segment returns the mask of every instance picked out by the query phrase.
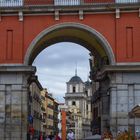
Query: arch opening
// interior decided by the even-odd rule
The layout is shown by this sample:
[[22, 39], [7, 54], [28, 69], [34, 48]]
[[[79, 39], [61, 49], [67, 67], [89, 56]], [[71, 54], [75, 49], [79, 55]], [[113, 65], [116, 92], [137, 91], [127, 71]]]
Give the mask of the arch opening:
[[88, 49], [95, 58], [99, 64], [97, 65], [101, 65], [105, 62], [102, 61], [106, 61], [105, 64], [114, 65], [115, 65], [115, 58], [111, 47], [107, 40], [98, 32], [90, 27], [82, 24], [76, 23], [64, 23], [62, 24], [58, 24], [46, 29], [39, 34], [31, 43], [25, 55], [24, 64], [27, 65], [31, 65], [38, 54], [47, 47], [56, 43], [63, 42], [70, 42], [78, 44]]
[[[24, 63], [26, 65], [32, 65], [32, 64], [37, 56], [38, 56], [38, 54], [48, 47], [57, 43], [64, 42], [70, 42], [78, 44], [82, 46], [88, 50], [95, 59], [94, 63], [95, 62], [97, 62], [97, 69], [94, 70], [96, 71], [100, 67], [103, 65], [115, 65], [115, 58], [112, 49], [110, 45], [103, 35], [102, 35], [98, 32], [90, 27], [87, 26], [82, 24], [76, 23], [64, 23], [62, 24], [58, 24], [46, 29], [39, 34], [31, 43], [27, 51], [25, 56]], [[74, 93], [76, 90], [76, 86], [74, 90], [73, 89]], [[102, 84], [101, 82], [101, 86], [102, 88]], [[90, 70], [92, 71], [91, 67]], [[93, 80], [92, 78], [89, 79]]]

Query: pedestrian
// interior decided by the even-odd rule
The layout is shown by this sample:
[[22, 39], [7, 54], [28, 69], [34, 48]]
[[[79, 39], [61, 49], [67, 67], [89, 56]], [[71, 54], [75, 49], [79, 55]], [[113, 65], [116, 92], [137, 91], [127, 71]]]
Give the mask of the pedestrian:
[[54, 140], [61, 140], [60, 135], [59, 137], [58, 133], [56, 133], [55, 138]]
[[34, 129], [33, 126], [30, 126], [29, 129], [30, 140], [33, 140], [34, 133]]
[[39, 140], [43, 140], [43, 136], [41, 131], [40, 134]]
[[69, 129], [69, 132], [67, 136], [67, 139], [70, 140], [74, 140], [74, 134], [71, 129], [70, 131]]
[[51, 134], [49, 136], [50, 140], [53, 140], [54, 137], [51, 131]]
[[48, 135], [47, 135], [45, 140], [51, 140]]

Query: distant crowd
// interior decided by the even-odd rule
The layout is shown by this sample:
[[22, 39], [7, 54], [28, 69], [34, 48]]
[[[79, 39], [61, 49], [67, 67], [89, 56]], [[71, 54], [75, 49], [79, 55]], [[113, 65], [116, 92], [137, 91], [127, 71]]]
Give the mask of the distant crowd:
[[[34, 137], [34, 132], [32, 132], [33, 130], [32, 131], [31, 129], [31, 133], [28, 133], [27, 138], [27, 140], [62, 140], [60, 136], [59, 136], [57, 132], [54, 136], [52, 133], [49, 135], [44, 136], [41, 132], [40, 135], [38, 137]], [[74, 134], [72, 130], [68, 130], [70, 131], [67, 133], [67, 139], [65, 140], [74, 140], [75, 138], [74, 139]]]

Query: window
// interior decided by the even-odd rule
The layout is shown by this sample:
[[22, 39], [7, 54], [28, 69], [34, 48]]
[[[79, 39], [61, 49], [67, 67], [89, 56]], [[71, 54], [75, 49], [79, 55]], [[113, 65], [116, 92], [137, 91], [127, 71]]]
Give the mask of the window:
[[74, 101], [72, 101], [72, 105], [76, 105], [76, 102]]
[[86, 105], [86, 108], [88, 112], [88, 105]]
[[73, 92], [76, 92], [76, 88], [77, 87], [73, 86]]

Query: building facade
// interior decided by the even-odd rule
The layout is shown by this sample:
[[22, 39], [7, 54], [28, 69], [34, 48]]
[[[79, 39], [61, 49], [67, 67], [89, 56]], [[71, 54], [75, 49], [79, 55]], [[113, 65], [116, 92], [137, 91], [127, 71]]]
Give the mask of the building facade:
[[115, 70], [113, 66], [109, 68], [108, 65], [108, 60], [105, 58], [102, 59], [102, 61], [98, 62], [96, 60], [92, 55], [91, 57], [90, 63], [91, 67], [91, 78], [93, 86], [95, 90], [96, 91], [93, 91], [92, 103], [93, 117], [92, 126], [92, 130], [94, 134], [97, 133], [102, 134], [106, 130], [107, 130], [111, 131], [114, 137], [116, 137], [118, 131], [123, 131], [127, 130], [131, 128], [133, 133], [137, 132], [135, 131], [140, 131], [140, 123], [139, 118], [131, 118], [129, 115], [129, 111], [130, 113], [133, 108], [133, 107], [139, 104], [139, 88], [140, 90], [139, 82], [140, 82], [139, 78], [139, 74], [135, 68], [136, 68], [133, 64], [133, 68], [128, 66], [126, 66], [122, 68], [121, 66], [117, 66], [117, 70], [116, 68]]
[[55, 99], [54, 102], [54, 116], [53, 114], [54, 118], [53, 116], [54, 120], [54, 126], [53, 124], [54, 128], [54, 134], [58, 133], [59, 132], [58, 125], [59, 121], [58, 116], [59, 113], [58, 108], [59, 104]]
[[70, 113], [69, 118], [69, 124], [68, 131], [69, 129], [73, 131], [75, 135], [75, 139], [77, 140], [81, 140], [83, 137], [83, 122], [82, 113], [81, 113], [79, 108], [76, 106], [70, 106], [69, 109], [69, 115]]
[[46, 129], [47, 133], [46, 131], [47, 135], [54, 135], [54, 98], [50, 95], [48, 93], [47, 100], [47, 131]]
[[42, 120], [41, 130], [45, 136], [47, 133], [47, 98], [48, 94], [47, 89], [43, 89], [41, 92], [41, 106]]
[[[81, 113], [82, 121], [82, 138], [86, 138], [84, 137], [91, 135], [90, 129], [91, 123], [91, 103], [92, 89], [89, 81], [85, 82], [82, 81], [80, 77], [75, 74], [67, 83], [67, 91], [65, 95], [65, 99], [66, 103], [71, 110], [75, 107], [75, 112], [77, 109], [77, 112]], [[76, 133], [77, 136], [80, 134]], [[76, 131], [77, 132], [80, 130]], [[77, 125], [76, 123], [75, 125]]]
[[35, 129], [34, 130], [33, 136], [36, 138], [40, 135], [41, 129], [42, 120], [41, 107], [41, 92], [43, 89], [37, 78], [37, 76], [34, 76], [30, 78], [29, 83], [30, 83], [29, 90], [30, 92], [29, 93], [28, 108], [29, 108], [28, 115], [28, 126], [29, 130], [31, 128]]

